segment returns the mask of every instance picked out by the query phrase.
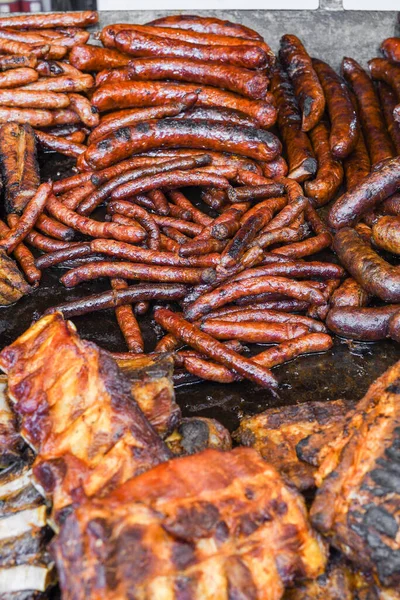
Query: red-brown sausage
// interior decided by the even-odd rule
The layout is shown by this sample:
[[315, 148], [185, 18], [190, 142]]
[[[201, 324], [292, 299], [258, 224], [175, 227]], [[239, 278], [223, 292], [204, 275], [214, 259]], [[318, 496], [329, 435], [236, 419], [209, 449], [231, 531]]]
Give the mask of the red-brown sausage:
[[336, 307], [331, 309], [328, 314], [326, 322], [329, 329], [338, 335], [347, 338], [363, 341], [378, 341], [387, 337], [389, 328], [390, 318], [400, 310], [400, 304], [381, 307], [366, 308], [364, 307], [359, 308], [353, 307]]
[[322, 116], [325, 108], [325, 96], [317, 75], [314, 70], [311, 59], [301, 41], [295, 35], [284, 35], [281, 39], [279, 56], [290, 77], [303, 114], [302, 125], [303, 131], [309, 131], [318, 123]]
[[278, 343], [304, 335], [309, 332], [309, 328], [303, 324], [299, 323], [268, 323], [255, 321], [239, 322], [232, 322], [221, 320], [211, 319], [203, 322], [200, 326], [201, 330], [217, 339], [224, 340], [235, 339], [247, 343]]
[[276, 119], [276, 110], [273, 105], [273, 99], [268, 92], [263, 100], [251, 100], [230, 92], [207, 86], [200, 85], [168, 82], [147, 82], [127, 82], [119, 84], [105, 84], [93, 93], [92, 104], [101, 112], [108, 110], [151, 106], [180, 101], [189, 93], [198, 93], [197, 106], [229, 108], [240, 111], [257, 120], [261, 126], [267, 128], [272, 126]]
[[329, 115], [331, 126], [329, 143], [333, 157], [337, 159], [345, 159], [355, 148], [359, 133], [359, 125], [357, 115], [349, 94], [349, 90], [344, 81], [328, 64], [318, 59], [312, 59], [312, 63], [320, 81], [325, 95], [327, 110]]
[[396, 95], [390, 86], [383, 81], [379, 81], [377, 86], [382, 109], [388, 130], [397, 154], [400, 154], [400, 123], [394, 119], [394, 110], [398, 103]]
[[0, 71], [6, 71], [11, 69], [28, 68], [32, 68], [34, 69], [37, 65], [38, 60], [36, 56], [32, 54], [28, 55], [17, 55], [4, 55], [0, 56]]
[[[356, 145], [354, 150], [343, 160], [343, 164], [347, 189], [348, 190], [352, 188], [369, 175], [371, 168], [371, 163], [365, 142], [364, 135], [360, 128]], [[357, 103], [355, 95], [350, 90], [350, 96], [354, 109], [357, 110]]]
[[16, 29], [23, 29], [65, 27], [85, 27], [93, 25], [98, 22], [98, 15], [97, 11], [79, 11], [74, 12], [67, 12], [43, 14], [29, 14], [14, 16], [5, 16], [0, 18], [0, 28], [5, 28], [10, 27]]
[[68, 57], [73, 66], [82, 71], [93, 72], [97, 72], [106, 69], [110, 69], [127, 66], [131, 59], [131, 57], [114, 49], [103, 48], [98, 46], [86, 45], [81, 45], [73, 47]]
[[226, 20], [222, 20], [214, 17], [205, 17], [182, 14], [159, 18], [146, 24], [157, 27], [166, 27], [194, 31], [200, 33], [212, 34], [249, 39], [258, 40], [262, 41], [262, 37], [255, 31], [241, 24], [231, 22]]
[[400, 255], [400, 216], [385, 216], [380, 218], [379, 218], [372, 228], [373, 238], [374, 243], [380, 248], [397, 255]]
[[384, 56], [390, 60], [394, 62], [400, 62], [400, 37], [392, 37], [384, 40], [381, 45], [380, 48]]
[[389, 337], [396, 341], [400, 343], [400, 309], [399, 307], [399, 311], [392, 316], [389, 323], [388, 334]]
[[362, 307], [367, 305], [370, 299], [370, 295], [352, 278], [347, 278], [333, 293], [330, 299], [330, 303], [331, 307], [340, 307], [345, 306], [358, 307]]
[[39, 130], [35, 130], [35, 135], [40, 144], [44, 147], [50, 150], [57, 152], [66, 156], [77, 157], [81, 154], [86, 151], [86, 146], [82, 144], [72, 142], [65, 138], [57, 136], [52, 135]]

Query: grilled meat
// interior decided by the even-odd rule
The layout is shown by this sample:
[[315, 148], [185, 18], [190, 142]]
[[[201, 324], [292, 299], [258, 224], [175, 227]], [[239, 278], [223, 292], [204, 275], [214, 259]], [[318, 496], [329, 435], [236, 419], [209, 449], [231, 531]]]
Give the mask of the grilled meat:
[[172, 378], [174, 366], [172, 356], [165, 354], [159, 356], [133, 356], [128, 360], [117, 360], [117, 364], [131, 383], [131, 394], [141, 410], [150, 423], [162, 438], [169, 434], [180, 421], [181, 413], [180, 408], [176, 402]]
[[216, 419], [197, 417], [183, 418], [177, 429], [166, 439], [166, 444], [174, 455], [188, 455], [197, 453], [208, 448], [223, 450], [230, 450], [232, 446], [231, 438], [228, 430], [220, 423]]
[[0, 248], [0, 306], [6, 306], [14, 303], [20, 299], [24, 295], [30, 293], [31, 287], [26, 282], [17, 267], [15, 262], [2, 250]]
[[311, 510], [312, 521], [316, 528], [327, 536], [333, 545], [362, 568], [374, 570], [381, 585], [399, 589], [400, 583], [400, 361], [373, 383], [364, 397], [357, 405], [350, 421], [337, 438], [332, 442], [316, 476], [317, 482], [320, 486]]
[[314, 475], [316, 469], [311, 465], [299, 460], [296, 451], [296, 446], [313, 433], [320, 430], [322, 439], [326, 428], [340, 427], [345, 416], [355, 403], [350, 401], [338, 400], [331, 402], [311, 402], [298, 405], [268, 409], [262, 413], [242, 420], [238, 429], [234, 434], [234, 438], [238, 443], [255, 448], [267, 462], [271, 464], [282, 474], [288, 477], [300, 490], [305, 490], [315, 485]]
[[169, 451], [143, 415], [130, 393], [131, 384], [108, 354], [91, 343], [80, 340], [72, 323], [64, 321], [60, 314], [56, 313], [41, 319], [12, 344], [0, 353], [0, 366], [8, 375], [8, 393], [21, 422], [21, 435], [38, 455], [32, 468], [35, 480], [53, 504], [54, 518], [61, 517], [60, 511], [75, 501], [109, 491], [134, 476], [169, 458]]
[[162, 464], [126, 483], [107, 497], [84, 503], [68, 516], [52, 546], [59, 573], [63, 600], [139, 598], [145, 600], [160, 598], [176, 599], [180, 598], [224, 600], [228, 598], [262, 598], [266, 600], [279, 600], [286, 585], [291, 584], [296, 577], [316, 577], [324, 571], [326, 559], [325, 546], [308, 524], [304, 502], [296, 491], [286, 486], [276, 471], [262, 460], [253, 449], [239, 448], [229, 452], [209, 450]]
[[36, 153], [36, 144], [34, 131], [29, 124], [19, 124], [15, 122], [10, 122], [1, 126], [0, 131], [0, 163], [5, 191], [5, 195], [6, 209], [8, 213], [21, 213], [30, 199], [33, 197], [40, 184], [40, 179], [39, 170]]
[[0, 468], [4, 468], [16, 462], [20, 457], [24, 444], [22, 439], [17, 429], [16, 417], [9, 405], [6, 394], [7, 380], [6, 376], [0, 375]]

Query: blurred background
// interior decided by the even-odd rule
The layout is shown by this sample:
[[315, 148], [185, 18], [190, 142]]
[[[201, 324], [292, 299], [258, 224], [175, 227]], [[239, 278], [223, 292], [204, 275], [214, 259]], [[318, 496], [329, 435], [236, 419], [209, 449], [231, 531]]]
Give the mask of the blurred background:
[[[188, 0], [147, 0], [145, 8], [149, 10], [178, 10], [189, 9], [193, 11], [204, 9], [270, 9], [295, 10], [306, 9], [310, 10], [318, 8], [320, 0], [193, 0], [188, 4]], [[83, 10], [135, 10], [144, 9], [143, 3], [136, 2], [131, 0], [0, 0], [0, 13]], [[343, 0], [343, 7], [348, 10], [399, 10], [399, 0]], [[338, 4], [337, 0], [321, 0], [325, 8], [337, 10]]]

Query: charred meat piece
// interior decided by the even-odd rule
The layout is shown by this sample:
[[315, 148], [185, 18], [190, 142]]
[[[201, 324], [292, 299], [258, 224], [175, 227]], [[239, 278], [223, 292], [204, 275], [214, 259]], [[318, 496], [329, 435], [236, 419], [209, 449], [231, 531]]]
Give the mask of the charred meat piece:
[[400, 583], [400, 376], [400, 361], [375, 381], [355, 409], [352, 419], [331, 444], [328, 452], [317, 474], [317, 482], [320, 486], [311, 510], [312, 521], [316, 528], [328, 537], [331, 543], [362, 568], [373, 570], [381, 585], [399, 589]]
[[263, 598], [267, 600], [280, 599], [286, 584], [290, 585], [296, 577], [316, 577], [324, 571], [326, 559], [325, 546], [308, 524], [304, 502], [296, 491], [286, 486], [275, 469], [265, 463], [252, 449], [239, 448], [229, 452], [210, 450], [164, 463], [131, 480], [107, 497], [86, 502], [69, 515], [52, 547], [58, 569], [63, 600], [94, 598], [138, 598], [148, 600], [161, 597], [224, 600], [228, 598]]
[[316, 469], [298, 458], [295, 447], [312, 433], [334, 426], [340, 427], [346, 414], [356, 403], [343, 400], [329, 402], [311, 402], [298, 405], [268, 409], [260, 414], [243, 419], [234, 435], [235, 440], [241, 444], [255, 448], [265, 460], [275, 467], [280, 473], [286, 475], [301, 491], [315, 486], [314, 474]]
[[60, 510], [85, 497], [109, 491], [128, 479], [170, 457], [169, 451], [143, 415], [130, 393], [131, 384], [108, 354], [93, 344], [80, 339], [72, 323], [64, 321], [60, 313], [55, 313], [39, 320], [10, 346], [0, 353], [0, 366], [8, 375], [8, 393], [21, 422], [21, 434], [38, 455], [33, 466], [34, 478], [53, 503], [53, 516], [56, 521]]
[[184, 418], [176, 429], [170, 434], [166, 440], [166, 444], [174, 455], [190, 455], [204, 450], [210, 448], [226, 451], [231, 449], [232, 445], [231, 438], [228, 430], [220, 423], [216, 419], [197, 417]]
[[117, 360], [118, 366], [131, 383], [131, 394], [145, 416], [159, 435], [163, 438], [167, 435], [176, 427], [180, 420], [181, 414], [180, 408], [176, 402], [174, 388], [172, 379], [174, 364], [172, 357], [166, 354], [158, 356], [133, 356], [129, 359]]
[[26, 282], [17, 267], [15, 262], [2, 250], [0, 248], [0, 306], [6, 306], [15, 303], [23, 296], [31, 292], [31, 288]]
[[15, 122], [11, 122], [0, 126], [0, 162], [5, 194], [6, 209], [8, 213], [21, 213], [30, 199], [34, 196], [40, 184], [40, 178], [36, 152], [36, 144], [34, 131], [29, 124], [20, 124]]
[[19, 459], [23, 449], [24, 443], [17, 429], [16, 417], [11, 408], [8, 402], [6, 390], [7, 384], [7, 378], [3, 375], [0, 374], [0, 468], [5, 468], [14, 463]]

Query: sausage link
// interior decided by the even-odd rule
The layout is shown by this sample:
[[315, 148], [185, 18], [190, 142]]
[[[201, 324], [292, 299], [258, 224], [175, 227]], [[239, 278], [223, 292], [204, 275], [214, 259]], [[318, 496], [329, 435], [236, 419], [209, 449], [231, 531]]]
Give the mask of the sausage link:
[[260, 159], [273, 158], [279, 153], [281, 148], [279, 140], [272, 133], [262, 130], [255, 130], [250, 128], [230, 125], [222, 125], [203, 121], [189, 122], [170, 119], [162, 119], [118, 130], [113, 135], [90, 146], [85, 154], [85, 158], [89, 164], [97, 169], [103, 168], [134, 154], [147, 151], [161, 146], [168, 147], [180, 146], [215, 150], [225, 152], [235, 152], [251, 158]]
[[387, 199], [383, 201], [380, 205], [380, 209], [383, 213], [383, 214], [395, 216], [400, 216], [400, 194], [396, 193]]
[[100, 112], [116, 109], [152, 106], [181, 101], [189, 93], [198, 93], [197, 107], [219, 107], [237, 110], [257, 120], [260, 125], [265, 128], [271, 127], [276, 122], [276, 110], [273, 105], [273, 97], [267, 93], [263, 101], [247, 99], [231, 92], [222, 90], [208, 86], [202, 86], [186, 83], [160, 82], [146, 81], [148, 82], [127, 82], [119, 84], [107, 84], [102, 86], [93, 93], [92, 104], [97, 107]]
[[0, 71], [6, 71], [12, 69], [26, 68], [30, 68], [34, 69], [37, 65], [38, 60], [36, 56], [32, 54], [28, 55], [19, 55], [15, 54], [13, 55], [4, 55], [0, 56]]
[[332, 228], [337, 229], [354, 225], [361, 217], [365, 213], [371, 210], [381, 202], [396, 192], [400, 184], [400, 156], [387, 161], [378, 171], [373, 172], [364, 179], [361, 183], [344, 194], [335, 202], [328, 215], [328, 220], [329, 224]]
[[[66, 192], [57, 198], [66, 206], [72, 210], [76, 210], [80, 203], [92, 193], [96, 189], [90, 180], [80, 186]], [[54, 191], [54, 185], [53, 188]]]
[[274, 389], [278, 386], [275, 379], [268, 369], [256, 365], [249, 359], [243, 357], [216, 340], [201, 331], [195, 326], [169, 310], [160, 308], [155, 311], [154, 317], [157, 323], [169, 332], [203, 354], [224, 365], [234, 370], [244, 377], [249, 379], [260, 385]]
[[389, 322], [388, 335], [390, 338], [400, 343], [400, 309], [399, 307], [399, 311], [392, 316]]
[[94, 72], [102, 71], [104, 69], [112, 69], [129, 65], [131, 57], [118, 51], [118, 50], [99, 47], [85, 44], [72, 47], [69, 57], [70, 63], [75, 67], [81, 71]]
[[[357, 142], [355, 148], [352, 153], [343, 160], [343, 164], [346, 182], [347, 190], [349, 190], [355, 186], [366, 177], [369, 175], [371, 168], [371, 164], [363, 133], [360, 128]], [[354, 108], [357, 112], [357, 101], [353, 92], [349, 91], [351, 100]]]
[[330, 146], [330, 135], [328, 126], [326, 122], [321, 121], [310, 131], [310, 135], [314, 151], [318, 161], [318, 168], [315, 180], [305, 181], [304, 188], [307, 196], [311, 198], [313, 205], [319, 207], [324, 205], [334, 198], [338, 191], [342, 183], [344, 175], [343, 168], [341, 162], [333, 157]]
[[400, 123], [394, 119], [394, 111], [398, 102], [395, 94], [391, 87], [382, 81], [379, 81], [377, 86], [382, 109], [386, 123], [387, 128], [391, 138], [397, 154], [400, 154]]
[[295, 93], [298, 99], [303, 116], [302, 121], [302, 127], [303, 131], [310, 131], [318, 123], [322, 116], [325, 108], [325, 96], [317, 75], [314, 70], [311, 59], [301, 41], [295, 35], [284, 35], [280, 41], [280, 49], [279, 56], [292, 81]]
[[[129, 352], [138, 353], [144, 353], [144, 344], [140, 328], [131, 306], [128, 304], [116, 307], [115, 312], [118, 324], [120, 328], [128, 348]], [[111, 279], [111, 285], [114, 290], [127, 289], [129, 285], [122, 279]]]
[[394, 62], [400, 62], [400, 38], [396, 37], [392, 37], [384, 40], [381, 45], [380, 49], [385, 57]]
[[62, 76], [54, 78], [53, 77], [41, 78], [37, 81], [28, 85], [24, 86], [23, 90], [26, 91], [44, 92], [48, 93], [53, 92], [53, 93], [60, 92], [68, 93], [77, 92], [86, 92], [94, 87], [94, 78], [90, 75], [81, 75], [80, 77]]
[[58, 110], [53, 110], [51, 114], [52, 118], [51, 126], [53, 126], [80, 123], [80, 119], [78, 115], [73, 111], [69, 109], [60, 109]]
[[[35, 265], [35, 259], [30, 250], [22, 242], [14, 248], [13, 254], [20, 266], [27, 280], [32, 286], [36, 286], [39, 284], [41, 277], [41, 272]], [[17, 225], [18, 219], [17, 215], [8, 215], [8, 226], [0, 220], [0, 239], [9, 233], [9, 227], [13, 228]]]
[[330, 302], [331, 307], [340, 307], [344, 306], [361, 307], [366, 306], [370, 299], [370, 295], [352, 278], [347, 278], [340, 286], [339, 288], [335, 290], [331, 297]]
[[[326, 332], [325, 326], [320, 322], [305, 316], [288, 314], [287, 313], [274, 310], [262, 309], [250, 309], [239, 307], [239, 310], [216, 318], [220, 322], [234, 322], [238, 323], [250, 321], [254, 323], [258, 322], [267, 323], [277, 323], [281, 324], [290, 323], [299, 324], [305, 326], [309, 331], [318, 332]], [[214, 319], [207, 314], [205, 318], [208, 323]]]
[[53, 112], [49, 110], [14, 108], [8, 107], [4, 108], [0, 107], [0, 124], [13, 122], [23, 124], [28, 124], [34, 127], [46, 127], [52, 125], [54, 122]]
[[354, 279], [370, 294], [378, 297], [387, 302], [400, 302], [400, 269], [389, 264], [374, 251], [370, 246], [355, 230], [348, 228], [343, 228], [336, 235], [334, 241], [334, 248], [341, 262]]
[[400, 217], [396, 216], [386, 216], [379, 218], [372, 228], [373, 240], [378, 247], [394, 254], [399, 255], [400, 253]]
[[348, 87], [344, 81], [328, 64], [321, 60], [317, 59], [312, 59], [312, 63], [322, 86], [326, 100], [326, 105], [331, 125], [330, 137], [329, 141], [332, 154], [335, 159], [345, 159], [355, 148], [359, 133], [359, 126], [357, 114], [350, 97]]
[[91, 133], [88, 140], [89, 144], [94, 143], [105, 137], [111, 133], [121, 128], [131, 126], [141, 122], [150, 120], [176, 116], [196, 102], [197, 98], [197, 94], [189, 94], [179, 102], [174, 102], [161, 106], [157, 106], [145, 108], [130, 109], [114, 112], [102, 118], [100, 123]]
[[85, 145], [69, 141], [69, 140], [64, 137], [55, 136], [44, 132], [39, 130], [35, 130], [35, 135], [40, 144], [46, 148], [53, 151], [57, 152], [61, 154], [75, 158], [87, 150]]
[[88, 99], [79, 94], [73, 93], [67, 95], [70, 102], [70, 108], [75, 112], [76, 112], [82, 122], [89, 127], [96, 127], [99, 123], [99, 116], [96, 109], [91, 105]]
[[194, 206], [186, 197], [180, 190], [171, 190], [168, 195], [173, 202], [179, 207], [190, 212], [192, 220], [196, 223], [203, 226], [207, 226], [211, 223], [213, 219]]
[[326, 322], [327, 327], [336, 334], [342, 337], [363, 341], [376, 341], [384, 339], [388, 336], [390, 318], [400, 310], [400, 304], [395, 304], [382, 307], [364, 308], [342, 306], [333, 308], [329, 311]]
[[353, 90], [357, 98], [361, 123], [372, 164], [378, 163], [386, 159], [394, 156], [394, 150], [387, 131], [377, 95], [372, 81], [368, 75], [356, 61], [350, 58], [345, 57], [342, 62], [342, 74]]
[[306, 133], [301, 129], [302, 119], [296, 98], [294, 94], [293, 88], [288, 76], [282, 68], [275, 68], [271, 82], [271, 89], [274, 94], [277, 103], [278, 111], [278, 125], [286, 152], [289, 166], [289, 177], [298, 181], [303, 181], [316, 173], [317, 169], [317, 162], [314, 155], [310, 141]]
[[[369, 61], [368, 64], [372, 79], [386, 82], [394, 91], [397, 97], [397, 101], [400, 102], [400, 66], [392, 63], [388, 60], [381, 58], [374, 58]], [[395, 109], [395, 118], [400, 122], [400, 105]], [[398, 119], [396, 116], [398, 112]]]
[[5, 72], [0, 74], [0, 88], [14, 88], [26, 85], [35, 81], [39, 78], [38, 74], [34, 69], [30, 68], [17, 68]]
[[45, 92], [27, 91], [24, 89], [11, 89], [13, 90], [0, 89], [0, 105], [4, 106], [23, 108], [37, 108], [44, 109], [63, 108], [69, 106], [69, 100], [67, 95], [50, 92]]
[[46, 44], [45, 45], [37, 46], [23, 42], [19, 42], [6, 39], [0, 37], [0, 50], [3, 54], [20, 55], [42, 57], [46, 56], [50, 50], [50, 45]]
[[258, 364], [270, 368], [289, 361], [301, 355], [319, 352], [327, 352], [333, 345], [332, 339], [329, 335], [322, 333], [311, 333], [280, 344], [261, 353], [253, 357], [253, 361]]
[[97, 11], [76, 11], [72, 12], [51, 13], [47, 14], [27, 14], [15, 16], [5, 16], [0, 18], [0, 28], [5, 28], [10, 27], [16, 29], [32, 29], [34, 28], [45, 29], [57, 27], [85, 27], [93, 25], [98, 22], [98, 15]]
[[86, 242], [87, 243], [79, 243], [71, 245], [68, 245], [64, 248], [45, 254], [44, 254], [37, 258], [35, 263], [38, 268], [42, 270], [76, 258], [89, 257], [92, 253], [90, 243]]
[[262, 37], [256, 31], [241, 24], [231, 22], [226, 20], [222, 20], [214, 17], [203, 17], [184, 14], [178, 14], [159, 18], [146, 24], [157, 27], [172, 28], [195, 31], [199, 33], [214, 34], [221, 36], [237, 37], [247, 39], [258, 40], [262, 41]]
[[245, 322], [231, 322], [213, 319], [204, 321], [199, 327], [202, 331], [220, 340], [238, 339], [240, 341], [247, 343], [278, 343], [310, 333], [308, 327], [303, 324], [295, 323], [269, 323], [249, 321]]

